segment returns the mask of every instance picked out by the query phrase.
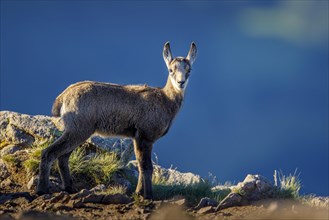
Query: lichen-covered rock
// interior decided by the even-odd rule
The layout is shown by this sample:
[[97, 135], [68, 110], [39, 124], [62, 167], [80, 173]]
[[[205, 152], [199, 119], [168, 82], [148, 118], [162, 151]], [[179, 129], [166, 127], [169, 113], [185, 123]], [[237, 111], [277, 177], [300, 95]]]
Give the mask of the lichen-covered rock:
[[2, 140], [1, 147], [5, 146], [3, 145], [16, 144], [26, 146], [34, 144], [38, 145], [50, 141], [59, 137], [61, 133], [60, 130], [60, 126], [57, 118], [54, 118], [40, 115], [34, 116], [7, 111], [0, 111], [0, 140]]
[[10, 174], [8, 170], [6, 165], [2, 159], [0, 159], [0, 182], [4, 180], [8, 177], [9, 177]]
[[245, 178], [243, 182], [238, 183], [238, 185], [236, 186], [234, 191], [238, 191], [243, 193], [243, 196], [252, 201], [254, 200], [258, 200], [264, 198], [268, 198], [272, 192], [274, 188], [273, 184], [268, 180], [264, 177], [260, 175], [254, 175], [248, 174], [246, 178]]
[[[171, 169], [171, 168], [167, 169], [160, 166], [156, 164], [153, 164], [153, 170], [154, 168], [153, 175], [154, 177], [166, 182], [166, 184], [171, 185], [169, 184], [176, 185], [185, 185], [198, 184], [204, 182], [204, 180], [198, 175], [188, 172], [189, 173], [184, 173], [180, 172], [175, 169]], [[135, 172], [134, 172], [137, 178], [138, 174], [137, 162], [138, 161], [134, 160], [128, 163], [127, 167], [131, 170], [135, 170]]]
[[[50, 143], [60, 137], [63, 132], [64, 128], [61, 118], [40, 115], [32, 116], [30, 115], [7, 111], [0, 111], [0, 149], [9, 145], [16, 145], [24, 147], [29, 147], [33, 145], [41, 145], [46, 143]], [[94, 135], [85, 142], [96, 147], [110, 151], [116, 152], [119, 156], [122, 163], [127, 164], [131, 159], [134, 154], [133, 145], [131, 139], [125, 138], [124, 139], [118, 138], [106, 138]]]
[[0, 157], [2, 157], [9, 154], [13, 154], [17, 151], [21, 150], [21, 147], [17, 145], [9, 145], [5, 147], [0, 151]]
[[216, 211], [218, 211], [229, 207], [243, 205], [252, 201], [269, 198], [273, 195], [273, 192], [275, 188], [273, 184], [268, 180], [264, 177], [260, 175], [254, 175], [248, 174], [243, 182], [239, 182], [236, 186], [231, 187], [232, 192], [222, 200], [218, 206], [217, 205]]

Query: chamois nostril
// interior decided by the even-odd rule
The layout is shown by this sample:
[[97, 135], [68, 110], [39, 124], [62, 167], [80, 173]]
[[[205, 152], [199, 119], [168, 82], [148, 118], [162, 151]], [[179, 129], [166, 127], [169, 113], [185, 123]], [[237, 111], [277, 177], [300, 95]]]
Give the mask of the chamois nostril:
[[182, 85], [186, 82], [184, 81], [178, 81], [177, 83], [181, 85]]

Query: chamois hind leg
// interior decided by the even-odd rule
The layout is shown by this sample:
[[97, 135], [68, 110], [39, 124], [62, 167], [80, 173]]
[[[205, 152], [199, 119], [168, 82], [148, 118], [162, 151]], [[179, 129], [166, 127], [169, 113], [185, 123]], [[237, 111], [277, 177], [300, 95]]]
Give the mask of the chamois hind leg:
[[134, 148], [136, 157], [138, 164], [139, 174], [138, 183], [136, 189], [136, 193], [143, 196], [146, 199], [151, 199], [153, 198], [152, 187], [152, 180], [153, 166], [151, 158], [152, 149], [153, 145], [153, 142], [147, 140], [142, 138], [138, 138], [134, 140]]
[[81, 132], [77, 131], [75, 132], [71, 132], [65, 131], [61, 137], [48, 147], [42, 151], [41, 155], [41, 159], [39, 169], [39, 179], [37, 189], [37, 194], [41, 195], [44, 194], [49, 193], [49, 180], [50, 170], [53, 163], [56, 159], [62, 156], [71, 152], [78, 146], [88, 138], [93, 132]]
[[70, 174], [69, 163], [69, 158], [72, 152], [72, 151], [68, 153], [63, 155], [58, 158], [58, 165], [61, 178], [64, 190], [69, 193], [74, 193], [75, 191], [73, 188], [73, 183], [72, 178]]

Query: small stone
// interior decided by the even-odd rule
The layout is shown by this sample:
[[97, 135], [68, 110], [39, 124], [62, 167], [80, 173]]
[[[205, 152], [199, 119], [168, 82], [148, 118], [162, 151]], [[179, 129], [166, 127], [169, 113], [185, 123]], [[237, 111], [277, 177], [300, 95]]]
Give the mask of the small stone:
[[90, 192], [94, 193], [98, 192], [102, 192], [106, 191], [106, 186], [104, 184], [100, 184], [96, 186], [91, 189], [90, 188]]
[[185, 206], [187, 204], [186, 199], [179, 199], [181, 200], [174, 201], [173, 204], [175, 204], [179, 206]]
[[81, 191], [72, 196], [72, 199], [77, 199], [85, 197], [91, 194], [91, 192], [87, 189], [82, 189]]
[[70, 200], [67, 205], [68, 207], [75, 208], [81, 208], [85, 206], [81, 199], [77, 200]]
[[60, 204], [61, 203], [57, 203], [54, 205], [54, 209], [58, 210], [62, 210], [69, 211], [73, 210], [73, 208], [66, 205]]
[[148, 220], [150, 218], [151, 214], [152, 213], [147, 213], [143, 215], [143, 220]]
[[197, 213], [200, 214], [205, 214], [212, 213], [216, 210], [211, 206], [206, 206], [208, 207], [204, 207], [200, 209]]
[[41, 196], [40, 197], [44, 200], [48, 200], [52, 198], [51, 194], [45, 194]]
[[71, 196], [69, 195], [65, 195], [61, 202], [63, 203], [67, 203], [71, 200]]
[[230, 193], [228, 196], [223, 199], [217, 207], [216, 210], [217, 211], [227, 208], [235, 206], [239, 206], [241, 205], [242, 197], [242, 196], [236, 193]]
[[146, 214], [151, 212], [151, 208], [150, 207], [140, 208], [142, 207], [137, 207], [137, 212], [140, 214]]
[[230, 213], [223, 212], [219, 212], [218, 215], [226, 217], [231, 216], [233, 215]]
[[27, 188], [30, 190], [35, 188], [37, 184], [38, 180], [38, 176], [33, 176], [29, 181], [27, 184]]
[[6, 179], [2, 181], [0, 185], [2, 189], [3, 188], [8, 187], [12, 185], [13, 185], [13, 183], [11, 179], [10, 178], [6, 178]]
[[57, 203], [59, 201], [64, 198], [64, 196], [68, 195], [68, 193], [63, 191], [59, 193], [48, 201], [50, 201], [50, 203]]
[[219, 203], [215, 200], [211, 199], [207, 197], [203, 198], [202, 198], [199, 203], [194, 209], [200, 209], [204, 207], [211, 206], [217, 206], [218, 204]]
[[41, 209], [45, 209], [47, 205], [44, 201], [40, 206]]
[[104, 197], [104, 195], [100, 194], [91, 194], [89, 195], [84, 198], [83, 198], [82, 202], [83, 200], [83, 203], [101, 203], [101, 202]]
[[[61, 185], [60, 187], [60, 182], [58, 178], [52, 176], [51, 175], [49, 179], [50, 181], [50, 191], [60, 191]], [[29, 181], [27, 185], [27, 188], [31, 190], [36, 189], [36, 187], [38, 183], [39, 176], [37, 175], [36, 175], [32, 177]]]

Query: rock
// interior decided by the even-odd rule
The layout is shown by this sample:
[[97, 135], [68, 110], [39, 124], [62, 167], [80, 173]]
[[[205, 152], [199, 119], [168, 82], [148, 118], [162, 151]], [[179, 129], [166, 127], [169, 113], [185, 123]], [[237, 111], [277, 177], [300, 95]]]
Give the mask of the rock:
[[254, 201], [262, 199], [269, 198], [271, 195], [272, 191], [274, 188], [273, 184], [264, 177], [260, 175], [254, 175], [248, 174], [244, 181], [237, 184], [237, 186], [233, 187], [233, 192], [238, 192], [245, 198], [249, 201]]
[[19, 128], [12, 124], [9, 124], [7, 127], [5, 135], [5, 138], [6, 142], [11, 143], [17, 145], [26, 146], [30, 146], [32, 145], [34, 141], [34, 137], [23, 130], [19, 129]]
[[52, 198], [50, 194], [43, 194], [45, 195], [41, 195], [40, 198], [43, 200], [48, 200]]
[[32, 189], [34, 188], [35, 189], [37, 185], [38, 181], [38, 177], [37, 176], [33, 176], [29, 181], [27, 184], [27, 188], [31, 190]]
[[187, 204], [187, 202], [185, 198], [183, 199], [178, 200], [171, 202], [174, 204], [180, 206], [186, 206]]
[[[61, 191], [61, 187], [60, 180], [58, 178], [51, 176], [50, 177], [50, 191]], [[38, 182], [39, 177], [38, 176], [38, 175], [34, 176], [29, 180], [29, 181], [27, 185], [27, 188], [31, 190], [35, 190]]]
[[132, 199], [128, 197], [128, 196], [124, 194], [121, 194], [117, 193], [119, 194], [109, 195], [105, 195], [102, 200], [102, 203], [105, 204], [127, 204], [131, 202], [132, 200]]
[[240, 206], [242, 202], [242, 196], [236, 193], [231, 193], [226, 197], [224, 198], [216, 208], [216, 212], [223, 209], [235, 206]]
[[0, 185], [2, 189], [3, 188], [8, 187], [13, 185], [13, 183], [11, 179], [10, 178], [6, 178], [6, 179], [2, 181]]
[[247, 204], [252, 201], [258, 201], [256, 200], [271, 198], [275, 189], [272, 183], [264, 177], [260, 175], [254, 175], [248, 174], [242, 183], [240, 182], [235, 186], [230, 187], [231, 193], [223, 199], [219, 205], [217, 206], [216, 211], [218, 211], [230, 207], [234, 206], [238, 206]]
[[71, 196], [69, 195], [65, 195], [63, 199], [60, 201], [63, 203], [67, 203], [71, 200]]
[[81, 199], [77, 199], [79, 200], [70, 200], [67, 205], [68, 207], [75, 208], [80, 208], [85, 207], [85, 206]]
[[[7, 111], [0, 111], [0, 148], [10, 145], [18, 145], [26, 147], [52, 142], [62, 135], [64, 128], [61, 118], [38, 115], [34, 116]], [[132, 140], [127, 138], [122, 139], [118, 138], [104, 138], [94, 135], [85, 142], [102, 149], [116, 152], [120, 156], [122, 164], [127, 164], [134, 154]]]
[[[157, 177], [158, 176], [169, 185], [187, 185], [203, 183], [204, 181], [200, 176], [192, 173], [184, 173], [180, 172], [175, 169], [169, 168], [170, 169], [163, 168], [157, 164], [153, 163], [154, 172], [153, 170], [153, 176]], [[136, 160], [132, 160], [127, 164], [127, 168], [133, 170], [135, 170], [135, 174], [137, 178], [138, 176], [138, 169], [137, 162]]]
[[60, 210], [69, 211], [73, 210], [73, 207], [70, 207], [66, 205], [60, 204], [62, 203], [58, 203], [54, 205], [54, 209], [56, 210]]
[[197, 211], [199, 212], [196, 213], [201, 214], [205, 214], [212, 213], [216, 210], [211, 206], [208, 206], [204, 207]]
[[105, 138], [98, 136], [95, 135], [90, 138], [86, 141], [96, 146], [106, 150], [116, 152], [118, 156], [119, 154], [120, 160], [125, 166], [128, 162], [129, 162], [134, 155], [133, 143], [131, 139], [129, 138]]
[[72, 196], [72, 199], [78, 199], [83, 198], [91, 194], [91, 192], [90, 191], [86, 189], [82, 189], [81, 191]]
[[2, 157], [9, 154], [13, 154], [17, 151], [21, 150], [21, 147], [18, 145], [9, 145], [5, 147], [1, 150], [0, 155]]
[[211, 199], [207, 197], [203, 198], [202, 198], [199, 203], [194, 209], [200, 209], [208, 206], [212, 206], [214, 207], [218, 205], [218, 202], [215, 200]]
[[104, 196], [105, 195], [99, 194], [91, 194], [82, 199], [82, 202], [85, 203], [101, 203]]
[[147, 213], [143, 215], [143, 220], [147, 220], [150, 219], [151, 213]]
[[106, 190], [106, 186], [104, 184], [100, 184], [96, 186], [91, 189], [90, 190], [91, 193], [96, 193], [105, 192]]
[[14, 203], [13, 201], [17, 200], [15, 199], [23, 198], [24, 201], [30, 202], [36, 199], [27, 192], [19, 192], [17, 193], [10, 193], [0, 194], [0, 204], [7, 203]]
[[50, 203], [56, 203], [61, 200], [67, 195], [68, 195], [68, 193], [63, 191], [59, 193], [49, 200]]
[[10, 176], [10, 174], [5, 163], [1, 158], [0, 160], [0, 182], [4, 180], [8, 177]]
[[151, 209], [149, 207], [141, 208], [142, 207], [137, 207], [137, 212], [140, 214], [146, 214], [151, 212]]

